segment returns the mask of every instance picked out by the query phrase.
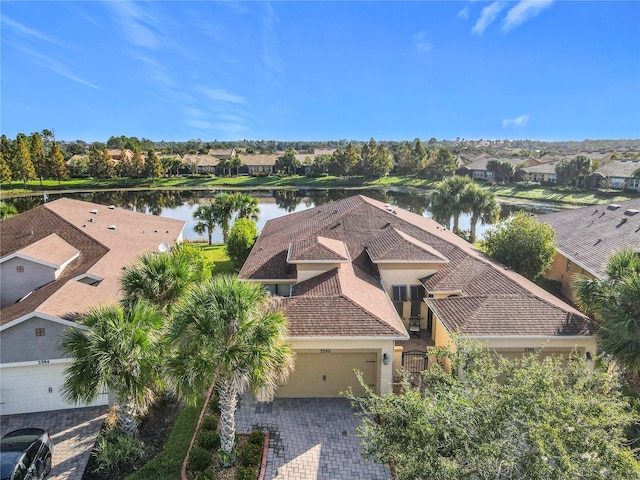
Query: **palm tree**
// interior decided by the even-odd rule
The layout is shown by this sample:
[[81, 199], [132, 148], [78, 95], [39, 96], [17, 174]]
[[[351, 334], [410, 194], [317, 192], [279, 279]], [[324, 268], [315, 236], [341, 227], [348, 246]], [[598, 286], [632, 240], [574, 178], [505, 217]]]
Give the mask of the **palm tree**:
[[0, 221], [3, 221], [14, 216], [18, 214], [18, 212], [16, 208], [13, 204], [8, 204], [4, 202], [0, 202]]
[[255, 222], [258, 221], [260, 211], [258, 199], [242, 192], [237, 192], [233, 194], [234, 208], [237, 213], [237, 218], [246, 218]]
[[293, 365], [293, 355], [287, 343], [287, 325], [283, 314], [272, 309], [263, 289], [259, 284], [239, 281], [236, 276], [221, 275], [194, 286], [176, 309], [168, 337], [174, 348], [167, 366], [176, 391], [181, 397], [192, 401], [206, 392], [213, 379], [218, 394], [221, 412], [221, 449], [231, 461], [235, 438], [235, 428], [234, 415], [239, 395], [248, 388], [260, 401], [273, 399], [277, 386], [286, 380]]
[[493, 193], [480, 187], [474, 183], [470, 183], [464, 193], [463, 204], [467, 206], [471, 213], [470, 224], [470, 243], [474, 243], [476, 239], [476, 230], [478, 219], [484, 224], [494, 223], [499, 219], [500, 209]]
[[451, 218], [453, 218], [453, 227], [452, 231], [457, 232], [459, 228], [459, 218], [462, 213], [468, 211], [468, 207], [465, 203], [464, 191], [473, 183], [471, 177], [455, 175], [443, 180], [437, 183], [434, 191], [431, 195], [430, 209], [434, 219], [449, 228]]
[[202, 259], [194, 258], [194, 254], [187, 248], [179, 245], [173, 248], [170, 252], [164, 253], [146, 252], [139, 257], [139, 264], [128, 268], [121, 278], [122, 289], [124, 293], [124, 304], [131, 306], [139, 300], [144, 300], [154, 304], [163, 311], [169, 311], [171, 307], [188, 289], [193, 282], [203, 280], [206, 274], [206, 268], [205, 263]]
[[214, 197], [214, 210], [217, 222], [220, 226], [223, 234], [223, 242], [226, 243], [228, 236], [230, 227], [230, 223], [236, 209], [236, 202], [233, 194], [225, 193], [220, 193]]
[[608, 260], [606, 270], [607, 277], [600, 279], [594, 279], [581, 275], [576, 275], [575, 286], [575, 294], [578, 305], [586, 313], [593, 316], [599, 325], [598, 335], [599, 344], [603, 351], [611, 355], [623, 365], [636, 374], [640, 373], [640, 255], [629, 249], [612, 254]]
[[154, 399], [156, 390], [162, 385], [160, 374], [163, 356], [163, 317], [157, 308], [141, 300], [131, 309], [125, 309], [119, 304], [96, 307], [81, 318], [88, 330], [70, 329], [63, 337], [60, 345], [62, 351], [73, 359], [65, 372], [65, 382], [62, 388], [63, 397], [68, 401], [90, 403], [105, 389], [116, 392], [119, 404], [118, 425], [123, 432], [134, 434], [137, 430], [136, 415], [144, 412]]
[[199, 205], [193, 213], [193, 218], [197, 221], [193, 228], [196, 233], [200, 234], [207, 233], [209, 246], [211, 245], [213, 232], [219, 221], [218, 209], [214, 203], [205, 204]]

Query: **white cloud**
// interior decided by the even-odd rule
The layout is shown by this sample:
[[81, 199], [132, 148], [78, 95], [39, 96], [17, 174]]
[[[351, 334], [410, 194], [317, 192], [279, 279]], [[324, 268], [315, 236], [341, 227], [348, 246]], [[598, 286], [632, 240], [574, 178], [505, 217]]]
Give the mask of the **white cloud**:
[[120, 28], [125, 38], [134, 45], [151, 49], [159, 48], [160, 42], [158, 37], [151, 27], [157, 25], [158, 21], [149, 12], [144, 10], [136, 3], [128, 1], [119, 1], [115, 2], [107, 2], [107, 4], [118, 18], [120, 23]]
[[472, 32], [478, 34], [482, 34], [486, 28], [494, 22], [501, 10], [502, 11], [505, 6], [503, 2], [497, 1], [492, 3], [483, 9], [480, 17], [472, 28]]
[[244, 97], [231, 93], [221, 89], [202, 88], [201, 91], [210, 99], [216, 101], [228, 102], [232, 103], [241, 104], [245, 104], [246, 100]]
[[426, 35], [427, 35], [426, 31], [420, 31], [413, 35], [413, 40], [417, 50], [419, 54], [427, 53], [433, 49], [433, 44], [427, 40]]
[[537, 16], [542, 11], [550, 6], [554, 0], [523, 0], [509, 10], [503, 22], [502, 31], [507, 32], [519, 26], [528, 20]]
[[457, 16], [458, 18], [467, 19], [469, 18], [469, 14], [470, 14], [468, 5], [466, 5], [458, 12]]
[[3, 14], [1, 20], [4, 25], [16, 33], [24, 38], [34, 39], [61, 46], [65, 46], [61, 41], [56, 38], [33, 29], [4, 15]]
[[48, 55], [44, 55], [30, 48], [23, 46], [17, 46], [16, 48], [21, 51], [27, 56], [36, 64], [66, 78], [78, 83], [97, 90], [103, 90], [102, 88], [76, 75], [64, 64]]
[[511, 127], [518, 128], [526, 125], [530, 119], [530, 115], [524, 114], [512, 119], [506, 119], [502, 121], [503, 128], [507, 128]]

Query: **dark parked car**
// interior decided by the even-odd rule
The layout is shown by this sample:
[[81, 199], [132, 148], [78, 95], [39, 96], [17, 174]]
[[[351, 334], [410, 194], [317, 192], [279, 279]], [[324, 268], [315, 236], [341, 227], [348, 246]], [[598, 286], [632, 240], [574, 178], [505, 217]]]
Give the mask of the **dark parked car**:
[[53, 443], [49, 434], [45, 430], [34, 428], [27, 428], [14, 431], [4, 435], [0, 441], [0, 458], [1, 462], [0, 473], [0, 480], [42, 480], [50, 473], [52, 466]]

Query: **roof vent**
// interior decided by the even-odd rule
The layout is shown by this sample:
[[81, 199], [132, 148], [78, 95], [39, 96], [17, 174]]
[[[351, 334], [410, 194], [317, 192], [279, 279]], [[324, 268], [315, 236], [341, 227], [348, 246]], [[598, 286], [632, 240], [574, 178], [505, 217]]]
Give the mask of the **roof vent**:
[[632, 216], [638, 214], [640, 211], [636, 209], [627, 209], [624, 213], [625, 215]]
[[98, 210], [96, 209], [94, 209], [89, 212], [92, 214], [98, 214]]
[[612, 210], [616, 210], [616, 209], [620, 208], [620, 205], [618, 204], [610, 204], [608, 207], [608, 209]]
[[93, 217], [88, 220], [90, 223], [93, 223], [95, 220]]
[[85, 227], [88, 225], [84, 224], [82, 226], [83, 228], [87, 228]]
[[116, 230], [116, 225], [112, 225], [114, 224], [110, 225], [109, 225], [108, 229], [112, 230]]
[[109, 206], [108, 208], [112, 210], [116, 208], [115, 205], [109, 205]]

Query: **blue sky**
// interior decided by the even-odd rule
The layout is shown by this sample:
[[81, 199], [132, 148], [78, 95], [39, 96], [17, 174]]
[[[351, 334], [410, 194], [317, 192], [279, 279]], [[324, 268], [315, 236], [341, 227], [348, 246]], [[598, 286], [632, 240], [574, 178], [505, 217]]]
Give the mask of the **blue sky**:
[[24, 2], [1, 1], [1, 132], [12, 138], [18, 133], [54, 129], [57, 139], [99, 141], [121, 135], [143, 137], [157, 141], [262, 139], [293, 140], [370, 139], [384, 140], [441, 139], [519, 139], [564, 140], [640, 138], [640, 1], [574, 1], [530, 0], [526, 1], [414, 2], [212, 2], [128, 1]]

